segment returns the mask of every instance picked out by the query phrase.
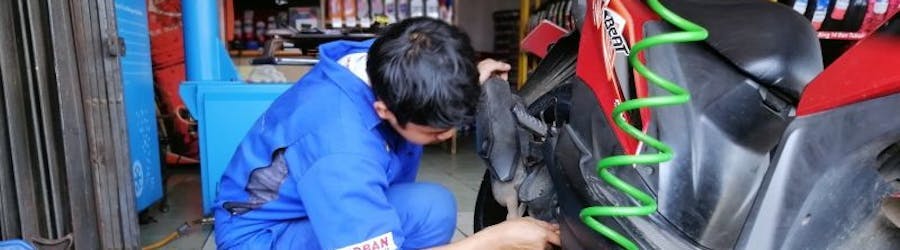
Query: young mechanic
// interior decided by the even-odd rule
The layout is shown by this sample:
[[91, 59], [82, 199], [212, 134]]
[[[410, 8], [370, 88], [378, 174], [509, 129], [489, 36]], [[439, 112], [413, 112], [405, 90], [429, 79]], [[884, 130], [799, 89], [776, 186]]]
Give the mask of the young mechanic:
[[415, 182], [423, 145], [443, 141], [452, 137], [456, 127], [471, 119], [480, 93], [479, 83], [495, 73], [508, 71], [510, 66], [493, 60], [483, 61], [476, 67], [469, 39], [463, 32], [439, 20], [424, 18], [406, 19], [386, 29], [379, 38], [363, 42], [340, 41], [321, 45], [319, 53], [320, 62], [305, 76], [276, 100], [252, 127], [237, 149], [219, 185], [215, 211], [216, 244], [223, 249], [417, 249], [434, 248], [457, 249], [544, 249], [550, 243], [559, 245], [558, 226], [529, 218], [507, 221], [448, 245], [455, 229], [457, 212], [455, 201], [451, 193], [440, 185]]

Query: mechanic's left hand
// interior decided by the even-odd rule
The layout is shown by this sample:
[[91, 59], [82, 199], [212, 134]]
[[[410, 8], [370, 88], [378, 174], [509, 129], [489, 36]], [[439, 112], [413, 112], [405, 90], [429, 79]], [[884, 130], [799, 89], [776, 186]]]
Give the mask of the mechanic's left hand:
[[500, 76], [504, 80], [508, 81], [508, 73], [511, 69], [511, 66], [509, 64], [491, 59], [485, 59], [478, 63], [477, 67], [479, 72], [479, 83], [483, 84], [486, 80], [495, 75]]

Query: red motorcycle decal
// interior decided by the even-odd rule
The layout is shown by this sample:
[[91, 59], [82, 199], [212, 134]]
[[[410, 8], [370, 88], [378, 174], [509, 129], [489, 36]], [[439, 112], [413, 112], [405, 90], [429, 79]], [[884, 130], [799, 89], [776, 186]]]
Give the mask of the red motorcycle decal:
[[863, 40], [849, 50], [818, 76], [807, 86], [801, 97], [797, 112], [797, 116], [805, 116], [859, 102], [889, 95], [900, 93], [900, 74], [897, 74], [900, 63], [900, 37], [895, 37], [874, 35]]
[[[588, 17], [583, 24], [578, 59], [576, 67], [576, 73], [593, 91], [606, 116], [610, 117], [615, 106], [625, 100], [615, 73], [614, 62], [616, 53], [629, 54], [631, 46], [642, 38], [644, 22], [660, 19], [640, 1], [632, 0], [593, 0], [587, 6]], [[626, 153], [633, 154], [637, 151], [637, 141], [629, 136], [612, 124], [611, 119], [607, 119]], [[646, 80], [633, 72], [634, 78], [635, 90], [638, 97], [647, 97], [647, 84]], [[642, 127], [646, 128], [650, 118], [650, 110], [640, 110]]]

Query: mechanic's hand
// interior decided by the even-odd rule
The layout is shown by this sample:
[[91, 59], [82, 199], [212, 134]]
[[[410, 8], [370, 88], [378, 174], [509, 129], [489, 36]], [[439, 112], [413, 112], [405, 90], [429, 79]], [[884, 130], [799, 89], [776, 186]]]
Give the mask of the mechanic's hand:
[[551, 244], [559, 246], [560, 244], [559, 226], [529, 217], [525, 217], [506, 221], [502, 223], [486, 228], [478, 234], [490, 235], [489, 238], [494, 243], [492, 249], [543, 249], [548, 248]]
[[504, 80], [508, 81], [508, 73], [511, 69], [511, 66], [509, 64], [498, 61], [491, 59], [485, 59], [478, 63], [477, 68], [479, 72], [479, 83], [482, 84], [491, 77], [496, 75], [501, 77]]

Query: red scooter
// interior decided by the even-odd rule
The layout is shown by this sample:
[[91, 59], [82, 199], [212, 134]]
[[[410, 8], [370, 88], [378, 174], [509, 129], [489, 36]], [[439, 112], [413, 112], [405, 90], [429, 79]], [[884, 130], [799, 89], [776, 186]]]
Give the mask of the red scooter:
[[612, 175], [655, 199], [656, 209], [647, 216], [583, 216], [582, 209], [594, 206], [632, 207], [643, 203], [597, 176], [597, 161], [613, 155], [655, 154], [660, 152], [623, 132], [611, 119], [614, 107], [628, 100], [671, 95], [651, 84], [627, 62], [633, 45], [646, 37], [680, 31], [662, 19], [643, 2], [634, 0], [589, 0], [578, 5], [580, 29], [558, 39], [518, 93], [513, 93], [501, 79], [485, 82], [477, 124], [478, 152], [488, 166], [478, 197], [474, 222], [476, 231], [511, 217], [527, 215], [561, 224], [563, 249], [604, 249], [625, 246], [584, 224], [585, 217], [593, 218], [642, 249], [900, 249], [900, 19], [892, 14], [881, 17], [884, 23], [824, 67], [818, 36], [810, 21], [787, 6], [765, 1], [739, 0], [728, 1], [696, 0], [662, 1], [662, 5], [678, 15], [708, 30], [708, 37], [702, 42], [667, 44], [647, 48], [638, 55], [649, 69], [690, 92], [690, 102], [679, 105], [629, 111], [621, 114], [630, 125], [668, 145], [674, 153], [671, 160], [656, 164], [637, 163], [608, 169]]

